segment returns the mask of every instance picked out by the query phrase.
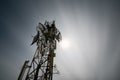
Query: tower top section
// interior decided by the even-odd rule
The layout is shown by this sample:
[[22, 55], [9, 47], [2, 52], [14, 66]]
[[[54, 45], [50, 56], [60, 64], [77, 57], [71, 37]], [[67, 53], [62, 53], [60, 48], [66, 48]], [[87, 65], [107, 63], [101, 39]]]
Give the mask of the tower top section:
[[59, 41], [57, 42], [61, 41], [62, 37], [60, 31], [56, 28], [55, 21], [50, 22], [47, 21], [46, 20], [44, 24], [40, 23], [39, 22], [36, 28], [37, 34], [35, 35], [31, 44], [32, 45], [35, 43], [37, 43], [38, 46], [42, 44], [42, 43], [47, 44], [51, 43], [56, 45], [56, 41]]

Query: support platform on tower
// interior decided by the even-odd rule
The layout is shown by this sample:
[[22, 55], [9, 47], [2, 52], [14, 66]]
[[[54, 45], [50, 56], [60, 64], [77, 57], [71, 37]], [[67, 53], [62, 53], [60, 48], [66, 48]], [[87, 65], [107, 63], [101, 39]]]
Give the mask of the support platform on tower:
[[[52, 80], [53, 78], [53, 70], [54, 66], [53, 64], [55, 55], [57, 55], [54, 52], [55, 48], [56, 50], [56, 44], [58, 40], [58, 42], [62, 39], [60, 31], [56, 28], [55, 23], [55, 21], [54, 21], [50, 24], [51, 23], [47, 21], [43, 24], [41, 23], [40, 22], [36, 28], [37, 34], [35, 35], [31, 44], [32, 46], [35, 42], [37, 46], [37, 48], [34, 55], [30, 65], [28, 65], [24, 64], [24, 65], [19, 76], [18, 80], [25, 80], [23, 79], [28, 80]], [[22, 78], [25, 70], [26, 68], [27, 65], [28, 71], [24, 79]]]

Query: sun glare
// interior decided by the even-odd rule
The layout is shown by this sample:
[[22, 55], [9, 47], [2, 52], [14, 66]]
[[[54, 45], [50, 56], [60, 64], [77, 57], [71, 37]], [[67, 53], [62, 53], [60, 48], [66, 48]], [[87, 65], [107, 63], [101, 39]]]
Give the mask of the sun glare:
[[62, 39], [61, 43], [60, 41], [60, 46], [64, 49], [69, 49], [70, 45], [70, 41], [67, 39]]

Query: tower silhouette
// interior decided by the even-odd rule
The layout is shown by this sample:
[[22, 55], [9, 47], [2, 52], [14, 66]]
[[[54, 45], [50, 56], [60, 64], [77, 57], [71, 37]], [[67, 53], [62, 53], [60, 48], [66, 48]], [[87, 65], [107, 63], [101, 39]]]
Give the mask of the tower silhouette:
[[[55, 66], [53, 64], [55, 55], [57, 55], [54, 52], [56, 48], [57, 40], [58, 42], [62, 39], [60, 31], [56, 28], [55, 23], [55, 21], [54, 21], [51, 23], [47, 21], [43, 24], [41, 23], [40, 22], [36, 28], [37, 34], [35, 35], [31, 44], [32, 45], [36, 43], [37, 47], [37, 48], [30, 64], [29, 66], [28, 63], [30, 61], [25, 61], [25, 62], [21, 70], [20, 74], [18, 78], [18, 80], [51, 80], [53, 79], [53, 69]], [[24, 79], [23, 78], [26, 69], [28, 69], [28, 70], [26, 74]]]

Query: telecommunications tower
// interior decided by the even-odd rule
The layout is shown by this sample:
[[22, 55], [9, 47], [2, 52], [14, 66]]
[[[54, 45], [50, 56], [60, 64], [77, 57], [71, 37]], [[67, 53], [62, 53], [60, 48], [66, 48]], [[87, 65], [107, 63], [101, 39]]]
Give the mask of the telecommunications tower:
[[[55, 23], [55, 21], [51, 22], [51, 23], [47, 21], [43, 24], [41, 23], [40, 22], [36, 28], [37, 34], [35, 35], [31, 44], [32, 46], [35, 42], [37, 46], [37, 48], [30, 64], [29, 66], [28, 63], [30, 61], [25, 61], [25, 62], [21, 70], [20, 74], [18, 78], [18, 80], [52, 80], [53, 78], [53, 67], [54, 69], [55, 65], [53, 65], [55, 55], [54, 51], [56, 48], [56, 44], [58, 40], [58, 42], [62, 39], [60, 31], [56, 28]], [[28, 71], [26, 72], [26, 68]], [[26, 73], [26, 74], [25, 76], [25, 71]], [[24, 77], [26, 78], [23, 78]]]

